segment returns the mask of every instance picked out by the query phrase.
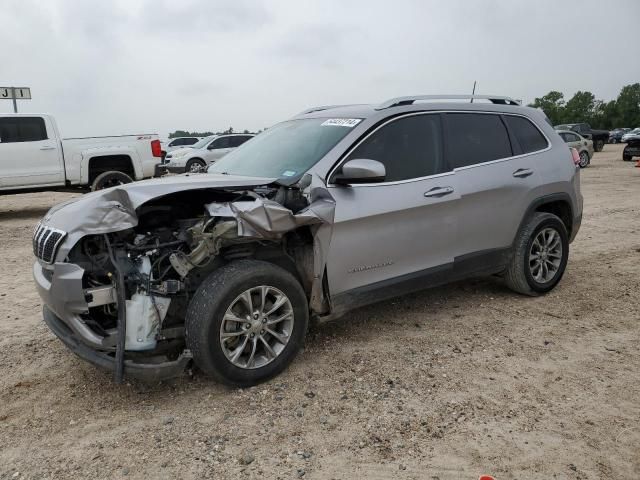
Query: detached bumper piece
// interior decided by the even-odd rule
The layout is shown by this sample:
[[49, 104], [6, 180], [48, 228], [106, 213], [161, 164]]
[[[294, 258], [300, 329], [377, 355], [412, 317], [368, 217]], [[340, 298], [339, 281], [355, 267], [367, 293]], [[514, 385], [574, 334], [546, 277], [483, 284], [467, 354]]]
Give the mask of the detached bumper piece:
[[[65, 324], [61, 319], [45, 306], [43, 310], [43, 317], [45, 322], [51, 330], [71, 351], [84, 360], [91, 363], [100, 368], [113, 372], [115, 368], [115, 357], [107, 353], [95, 350], [83, 344]], [[125, 377], [138, 379], [144, 381], [153, 382], [181, 376], [191, 361], [190, 357], [181, 354], [176, 360], [153, 363], [152, 362], [144, 363], [143, 358], [139, 361], [125, 358], [124, 367], [124, 373]]]

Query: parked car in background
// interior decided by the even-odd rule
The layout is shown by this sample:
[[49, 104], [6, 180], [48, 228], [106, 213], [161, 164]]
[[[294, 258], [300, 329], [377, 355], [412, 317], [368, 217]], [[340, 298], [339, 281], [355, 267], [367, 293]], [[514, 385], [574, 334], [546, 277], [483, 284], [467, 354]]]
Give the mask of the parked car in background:
[[574, 148], [578, 151], [580, 159], [579, 164], [580, 168], [584, 168], [589, 165], [594, 153], [593, 141], [585, 138], [573, 131], [565, 130], [556, 130], [560, 136], [570, 147]]
[[165, 154], [180, 148], [189, 147], [193, 145], [202, 139], [198, 137], [178, 137], [176, 138], [170, 139], [165, 143], [163, 145], [163, 154]]
[[609, 135], [609, 143], [614, 143], [612, 144], [621, 143], [622, 141], [622, 136], [632, 130], [630, 129], [632, 128], [619, 128], [612, 130]]
[[156, 166], [161, 162], [161, 145], [157, 134], [145, 134], [61, 139], [54, 116], [43, 114], [0, 114], [0, 193], [17, 193], [21, 191], [50, 190], [74, 187], [90, 187], [93, 191], [154, 176]]
[[609, 139], [609, 130], [598, 130], [592, 129], [588, 123], [574, 123], [570, 124], [558, 125], [554, 127], [557, 130], [570, 130], [578, 133], [582, 136], [593, 141], [594, 149], [596, 152], [600, 152]]
[[640, 137], [634, 138], [628, 141], [623, 151], [623, 161], [631, 161], [635, 157], [640, 157]]
[[[548, 123], [544, 113], [506, 97], [446, 96], [397, 97], [376, 105], [353, 105], [312, 108], [272, 127], [210, 166], [206, 174], [170, 177], [123, 186], [116, 196], [100, 192], [51, 209], [34, 232], [34, 278], [43, 303], [44, 320], [56, 336], [81, 358], [114, 372], [117, 382], [125, 375], [153, 380], [178, 375], [192, 363], [223, 383], [246, 387], [267, 380], [284, 370], [302, 347], [311, 317], [320, 322], [343, 317], [347, 311], [414, 291], [470, 277], [498, 274], [513, 291], [537, 297], [551, 291], [561, 280], [569, 259], [569, 245], [580, 229], [583, 204], [577, 158]], [[113, 220], [97, 231], [95, 224], [114, 209]]]
[[221, 158], [250, 139], [255, 136], [252, 134], [225, 134], [223, 135], [213, 135], [205, 138], [192, 145], [190, 148], [182, 148], [174, 150], [166, 155], [160, 168], [172, 173], [181, 173], [190, 172], [195, 173], [203, 171], [210, 164]]
[[630, 142], [628, 141], [634, 140], [640, 138], [640, 128], [636, 128], [626, 133], [622, 136], [622, 142], [625, 143]]

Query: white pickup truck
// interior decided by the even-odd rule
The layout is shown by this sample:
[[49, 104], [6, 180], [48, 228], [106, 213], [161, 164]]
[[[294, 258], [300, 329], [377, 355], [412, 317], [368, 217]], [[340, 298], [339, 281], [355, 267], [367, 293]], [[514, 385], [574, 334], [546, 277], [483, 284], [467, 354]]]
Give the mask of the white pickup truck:
[[96, 190], [154, 176], [162, 155], [160, 141], [157, 134], [77, 138], [61, 139], [55, 120], [51, 115], [35, 114], [0, 114], [0, 194], [17, 193], [22, 191], [49, 190], [87, 187]]

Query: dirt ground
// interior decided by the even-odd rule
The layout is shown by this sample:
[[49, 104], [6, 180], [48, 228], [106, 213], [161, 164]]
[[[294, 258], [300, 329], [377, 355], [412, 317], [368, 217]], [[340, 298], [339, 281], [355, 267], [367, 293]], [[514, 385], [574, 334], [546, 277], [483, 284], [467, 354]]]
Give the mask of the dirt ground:
[[31, 234], [34, 225], [51, 205], [69, 198], [69, 194], [45, 193], [0, 197], [0, 479], [100, 478], [155, 479], [297, 478], [314, 479], [386, 478], [477, 479], [480, 474], [491, 474], [498, 478], [640, 479], [640, 170], [621, 160], [621, 146], [607, 145], [582, 172], [585, 212], [581, 231], [573, 244], [565, 278], [553, 292], [541, 298], [519, 297], [492, 279], [463, 282], [361, 309], [342, 321], [312, 328], [304, 351], [284, 374], [264, 385], [246, 390], [228, 389], [200, 375], [152, 385], [138, 383], [112, 384], [111, 376], [76, 358], [50, 333], [41, 320], [41, 305], [31, 279]]

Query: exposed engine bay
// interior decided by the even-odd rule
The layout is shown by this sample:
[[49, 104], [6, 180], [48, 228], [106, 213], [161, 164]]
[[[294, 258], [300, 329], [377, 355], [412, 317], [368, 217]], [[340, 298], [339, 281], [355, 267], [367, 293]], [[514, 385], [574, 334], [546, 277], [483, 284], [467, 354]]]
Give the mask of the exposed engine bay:
[[[123, 350], [135, 354], [173, 359], [183, 352], [185, 331], [184, 318], [189, 301], [200, 284], [212, 271], [233, 260], [247, 258], [266, 260], [285, 268], [297, 277], [310, 298], [313, 285], [314, 257], [314, 228], [320, 221], [317, 214], [308, 210], [310, 201], [300, 188], [275, 185], [245, 190], [206, 190], [184, 191], [151, 200], [136, 209], [137, 226], [121, 231], [82, 237], [68, 253], [68, 261], [84, 269], [83, 283], [84, 295], [90, 310], [81, 316], [85, 324], [97, 335], [104, 338], [102, 345], [105, 351], [117, 352]], [[119, 331], [125, 330], [124, 343], [118, 347]], [[325, 308], [323, 299], [314, 306], [318, 312]], [[124, 316], [127, 325], [118, 325]]]

